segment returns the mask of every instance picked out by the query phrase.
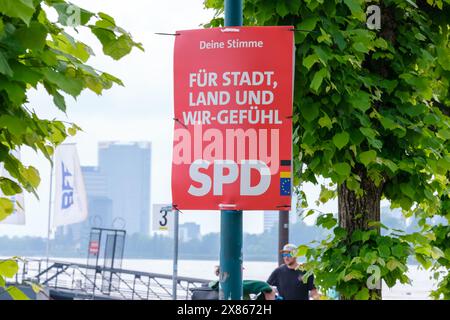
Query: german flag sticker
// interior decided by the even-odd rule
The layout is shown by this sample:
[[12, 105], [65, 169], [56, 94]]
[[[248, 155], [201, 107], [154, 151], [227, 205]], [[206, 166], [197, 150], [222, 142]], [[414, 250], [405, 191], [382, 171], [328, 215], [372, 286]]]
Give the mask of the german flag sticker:
[[291, 161], [289, 160], [281, 160], [280, 163], [280, 195], [285, 196], [290, 196], [291, 194]]

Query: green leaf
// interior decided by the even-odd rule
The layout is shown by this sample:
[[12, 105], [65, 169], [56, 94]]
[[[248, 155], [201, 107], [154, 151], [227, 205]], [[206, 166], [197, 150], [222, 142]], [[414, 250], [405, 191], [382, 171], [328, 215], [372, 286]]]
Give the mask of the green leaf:
[[340, 227], [335, 227], [333, 231], [334, 235], [335, 233], [336, 238], [340, 238], [338, 239], [345, 238], [347, 236], [347, 232], [344, 228]]
[[83, 89], [83, 82], [78, 79], [69, 77], [68, 75], [50, 69], [44, 70], [44, 74], [48, 81], [55, 85], [61, 89], [65, 92], [75, 97], [79, 95]]
[[376, 151], [372, 150], [368, 150], [370, 151], [363, 152], [359, 154], [359, 158], [360, 162], [364, 164], [366, 166], [372, 162], [375, 161], [377, 155]]
[[344, 0], [344, 2], [350, 10], [352, 14], [352, 16], [356, 18], [361, 21], [364, 21], [365, 15], [364, 11], [363, 10], [363, 3], [365, 3], [361, 0]]
[[334, 144], [339, 150], [343, 148], [349, 141], [350, 136], [349, 135], [348, 133], [344, 131], [335, 135], [333, 138], [333, 142]]
[[339, 175], [347, 177], [350, 175], [351, 170], [351, 166], [347, 163], [336, 163], [333, 167], [334, 171], [338, 173]]
[[116, 26], [116, 24], [115, 19], [111, 16], [103, 12], [99, 12], [98, 14], [99, 16], [102, 20], [106, 20], [110, 25], [111, 26]]
[[415, 196], [416, 194], [412, 185], [408, 183], [401, 183], [400, 185], [400, 189], [403, 194], [407, 195], [410, 199], [415, 200]]
[[356, 270], [352, 270], [352, 271], [344, 276], [343, 280], [346, 282], [347, 282], [353, 279], [359, 279], [363, 278], [363, 276], [361, 272]]
[[21, 105], [25, 102], [26, 94], [24, 88], [16, 82], [14, 81], [0, 81], [0, 90], [4, 90], [7, 92], [9, 100], [15, 104], [16, 105]]
[[[12, 79], [19, 82], [23, 82], [27, 84], [29, 84], [35, 87], [43, 75], [41, 74], [35, 70], [37, 68], [30, 67], [25, 65], [21, 63], [11, 63], [11, 68], [13, 72]], [[22, 87], [21, 90], [23, 91]]]
[[327, 66], [327, 61], [331, 59], [329, 58], [332, 58], [332, 54], [328, 48], [323, 48], [319, 46], [313, 46], [311, 47], [315, 50], [314, 51], [319, 58], [319, 59], [324, 66]]
[[324, 113], [324, 116], [319, 119], [318, 122], [321, 127], [326, 127], [331, 130], [332, 128], [332, 122], [328, 115]]
[[355, 108], [359, 109], [363, 112], [367, 111], [370, 107], [371, 106], [370, 95], [369, 93], [360, 90], [351, 96], [348, 100], [351, 105]]
[[318, 104], [312, 103], [305, 103], [300, 106], [300, 111], [302, 115], [306, 121], [310, 122], [317, 118], [319, 114], [320, 107]]
[[370, 296], [369, 294], [369, 290], [367, 288], [363, 288], [355, 295], [355, 299], [358, 300], [368, 300]]
[[349, 189], [353, 191], [357, 192], [361, 190], [360, 185], [360, 183], [355, 179], [356, 178], [350, 177], [346, 180], [346, 184]]
[[15, 300], [30, 300], [30, 299], [26, 294], [16, 287], [11, 287], [13, 286], [9, 287], [8, 287], [7, 291], [11, 297]]
[[425, 258], [425, 256], [421, 254], [416, 254], [415, 257], [418, 262], [427, 270], [428, 269], [432, 266], [432, 262]]
[[42, 50], [45, 46], [47, 34], [48, 32], [44, 25], [40, 23], [34, 21], [27, 27], [21, 28], [16, 31], [15, 35], [20, 42], [23, 47], [28, 49], [35, 50]]
[[393, 161], [386, 159], [384, 159], [380, 161], [382, 162], [382, 163], [392, 171], [392, 173], [393, 173], [397, 172], [398, 168], [398, 167]]
[[102, 28], [96, 27], [91, 27], [92, 32], [99, 40], [102, 43], [104, 55], [105, 54], [109, 56], [116, 60], [118, 60], [131, 52], [132, 47], [134, 44], [131, 40], [129, 36], [125, 35], [121, 35], [121, 36], [117, 38], [114, 32], [110, 30]]
[[27, 168], [24, 167], [21, 171], [22, 176], [35, 188], [37, 188], [40, 182], [40, 178], [39, 173], [34, 167], [30, 166]]
[[[52, 35], [53, 42], [49, 42], [49, 46], [57, 50], [68, 54], [84, 62], [88, 60], [90, 56], [94, 54], [91, 48], [85, 44], [79, 41], [77, 41], [71, 36], [64, 32], [57, 35]], [[92, 75], [98, 76], [94, 69], [89, 66], [75, 62], [74, 63], [75, 65], [85, 71]], [[76, 59], [71, 58], [71, 62]]]
[[319, 197], [320, 202], [325, 203], [329, 200], [335, 197], [335, 192], [326, 188], [323, 186], [322, 185], [321, 191]]
[[0, 221], [4, 220], [5, 219], [11, 214], [12, 214], [14, 209], [13, 204], [11, 200], [6, 198], [0, 198]]
[[298, 30], [302, 30], [301, 32], [297, 32], [296, 35], [296, 43], [302, 43], [305, 39], [309, 33], [304, 31], [312, 31], [314, 30], [319, 19], [318, 17], [311, 17], [305, 19], [299, 23], [296, 27]]
[[310, 87], [313, 91], [317, 92], [322, 83], [323, 79], [326, 77], [327, 73], [327, 69], [323, 68], [322, 69], [315, 73], [315, 74], [311, 82]]
[[439, 248], [434, 246], [434, 247], [431, 248], [431, 254], [432, 258], [436, 260], [445, 256], [444, 252], [440, 249]]
[[59, 109], [64, 112], [66, 111], [66, 104], [64, 96], [60, 94], [56, 89], [52, 94], [53, 96], [53, 101], [58, 108]]
[[434, 125], [440, 122], [440, 118], [434, 114], [429, 113], [423, 118], [423, 122], [428, 125]]
[[309, 249], [308, 246], [302, 245], [300, 245], [297, 249], [296, 256], [298, 257], [305, 256]]
[[13, 76], [13, 72], [9, 65], [7, 60], [3, 53], [0, 50], [0, 73], [8, 76], [11, 77]]
[[0, 13], [4, 14], [4, 15], [15, 18], [19, 18], [23, 21], [28, 25], [35, 11], [33, 0], [0, 0]]
[[364, 45], [363, 43], [359, 42], [355, 43], [352, 46], [356, 51], [364, 53], [368, 53], [369, 52], [369, 48]]
[[321, 215], [317, 218], [316, 225], [321, 226], [322, 226], [327, 229], [331, 229], [337, 224], [337, 220], [334, 218], [332, 214], [323, 214], [325, 215]]
[[2, 115], [4, 116], [0, 116], [0, 128], [3, 128], [8, 129], [9, 132], [15, 135], [21, 135], [25, 133], [27, 129], [27, 123], [21, 119], [20, 118], [9, 115]]
[[123, 82], [118, 78], [112, 75], [105, 72], [101, 74], [101, 78], [105, 80], [113, 82], [121, 86], [124, 86]]
[[6, 278], [10, 278], [14, 277], [17, 272], [19, 267], [18, 266], [17, 262], [13, 260], [0, 260], [0, 276], [2, 276]]
[[15, 182], [9, 179], [2, 177], [0, 177], [0, 186], [1, 190], [5, 196], [12, 196], [14, 195], [22, 192], [22, 188]]
[[404, 254], [404, 250], [402, 246], [400, 245], [396, 245], [391, 248], [392, 252], [393, 255], [398, 258], [402, 258]]
[[395, 259], [392, 259], [387, 262], [386, 267], [389, 269], [387, 270], [393, 271], [397, 268], [401, 269], [403, 266], [399, 261]]
[[450, 71], [450, 49], [448, 48], [438, 47], [436, 48], [438, 59], [438, 61], [442, 68], [447, 71]]
[[444, 158], [440, 158], [437, 162], [438, 167], [439, 167], [446, 170], [450, 170], [450, 159], [447, 157], [442, 157]]
[[377, 132], [374, 130], [370, 128], [360, 128], [360, 130], [364, 135], [366, 137], [370, 140], [374, 140], [376, 137], [377, 136]]
[[312, 54], [303, 59], [303, 66], [305, 66], [309, 71], [313, 65], [317, 62], [319, 62], [319, 58], [316, 54]]
[[378, 248], [379, 253], [382, 258], [386, 258], [390, 256], [390, 248], [386, 245], [380, 245]]
[[280, 0], [276, 2], [276, 11], [281, 17], [285, 17], [289, 12], [285, 2], [283, 1], [285, 0]]
[[395, 121], [388, 117], [381, 117], [379, 120], [384, 128], [388, 130], [392, 130], [397, 128], [398, 126], [398, 125]]
[[450, 140], [450, 130], [448, 129], [442, 129], [438, 131], [438, 135], [447, 140]]
[[312, 215], [312, 213], [313, 215], [315, 211], [312, 209], [308, 210], [307, 212], [303, 217], [303, 219], [307, 217]]

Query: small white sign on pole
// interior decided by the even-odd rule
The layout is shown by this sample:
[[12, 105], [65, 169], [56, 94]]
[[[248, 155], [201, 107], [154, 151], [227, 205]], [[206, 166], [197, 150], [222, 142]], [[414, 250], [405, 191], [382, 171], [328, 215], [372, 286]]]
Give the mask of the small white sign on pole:
[[167, 231], [170, 235], [173, 231], [174, 215], [172, 209], [172, 204], [153, 204], [152, 211], [152, 231]]

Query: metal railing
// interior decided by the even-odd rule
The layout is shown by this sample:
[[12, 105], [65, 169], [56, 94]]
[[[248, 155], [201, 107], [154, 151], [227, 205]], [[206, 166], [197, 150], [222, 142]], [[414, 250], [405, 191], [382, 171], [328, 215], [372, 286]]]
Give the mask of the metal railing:
[[[63, 297], [70, 299], [110, 299], [133, 300], [167, 300], [172, 299], [172, 276], [170, 275], [104, 267], [68, 262], [49, 260], [48, 267], [46, 260], [30, 260], [19, 260], [19, 270], [15, 277], [15, 282], [19, 284], [36, 283], [49, 289], [50, 295], [56, 299]], [[209, 280], [186, 277], [177, 277], [177, 300], [189, 300], [192, 296], [190, 289], [196, 288], [209, 283]]]

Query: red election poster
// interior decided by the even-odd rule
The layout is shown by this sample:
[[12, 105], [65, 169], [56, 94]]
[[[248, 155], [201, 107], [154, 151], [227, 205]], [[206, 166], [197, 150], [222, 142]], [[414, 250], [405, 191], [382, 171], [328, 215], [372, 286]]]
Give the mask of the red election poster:
[[291, 203], [293, 72], [294, 35], [290, 26], [273, 27], [234, 27], [178, 31], [175, 42], [174, 63], [174, 132], [172, 178], [172, 190], [173, 204], [177, 209], [216, 210], [289, 210]]

